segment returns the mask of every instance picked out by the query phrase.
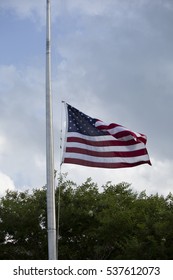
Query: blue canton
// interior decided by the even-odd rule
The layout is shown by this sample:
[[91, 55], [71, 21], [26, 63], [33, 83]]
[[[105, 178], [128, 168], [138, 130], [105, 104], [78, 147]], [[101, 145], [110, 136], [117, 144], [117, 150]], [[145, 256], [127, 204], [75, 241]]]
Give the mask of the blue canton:
[[68, 132], [77, 132], [83, 134], [83, 135], [94, 136], [108, 135], [108, 133], [103, 131], [101, 131], [95, 127], [95, 122], [96, 124], [97, 119], [94, 119], [86, 115], [75, 108], [67, 104], [68, 116]]

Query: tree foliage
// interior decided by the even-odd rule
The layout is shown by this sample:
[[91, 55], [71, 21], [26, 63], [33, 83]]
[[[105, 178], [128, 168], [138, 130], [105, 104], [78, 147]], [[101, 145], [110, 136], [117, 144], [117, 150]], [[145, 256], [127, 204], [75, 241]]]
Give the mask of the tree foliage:
[[[63, 177], [60, 177], [56, 191], [56, 206], [57, 214], [60, 207], [60, 222], [58, 242], [59, 254], [59, 259], [123, 259], [173, 259], [173, 197], [170, 193], [166, 198], [157, 194], [148, 196], [144, 191], [139, 194], [133, 191], [128, 183], [122, 183], [114, 185], [110, 182], [103, 186], [102, 191], [100, 191], [97, 185], [89, 178], [84, 183], [79, 186]], [[0, 259], [47, 259], [47, 221], [46, 198], [46, 191], [44, 187], [43, 189], [23, 192], [8, 191], [5, 196], [0, 199]], [[60, 195], [60, 205], [57, 203]]]

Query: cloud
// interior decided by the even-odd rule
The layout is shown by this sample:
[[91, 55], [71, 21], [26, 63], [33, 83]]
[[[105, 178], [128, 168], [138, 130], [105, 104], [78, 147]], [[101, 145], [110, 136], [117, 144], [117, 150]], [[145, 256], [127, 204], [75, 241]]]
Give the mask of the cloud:
[[87, 178], [92, 177], [93, 181], [97, 183], [101, 191], [101, 186], [105, 184], [110, 180], [112, 184], [117, 184], [122, 182], [126, 182], [131, 184], [131, 188], [135, 191], [140, 192], [145, 191], [149, 195], [159, 193], [157, 194], [167, 196], [172, 190], [173, 183], [172, 172], [172, 168], [173, 164], [172, 160], [163, 160], [163, 161], [152, 158], [152, 166], [146, 165], [142, 165], [135, 168], [115, 169], [110, 169], [88, 168], [80, 166], [64, 165], [62, 167], [62, 173], [68, 173], [68, 179], [72, 180], [72, 181], [76, 182], [76, 177], [79, 184], [83, 183]]
[[8, 175], [4, 174], [1, 171], [0, 174], [0, 197], [4, 195], [5, 195], [6, 190], [10, 190], [14, 191], [15, 190], [15, 186], [13, 181]]
[[[109, 0], [81, 1], [77, 0], [59, 1], [52, 0], [53, 25], [52, 23], [53, 55], [52, 86], [54, 101], [55, 145], [55, 155], [56, 169], [59, 169], [59, 142], [61, 100], [65, 100], [85, 113], [101, 119], [106, 122], [117, 122], [133, 130], [145, 133], [148, 137], [148, 150], [153, 162], [153, 167], [143, 166], [129, 170], [102, 170], [103, 178], [100, 178], [100, 170], [93, 170], [76, 166], [67, 166], [62, 168], [72, 174], [75, 182], [82, 178], [91, 177], [98, 182], [112, 180], [117, 183], [122, 180], [134, 183], [137, 188], [146, 188], [163, 191], [171, 189], [172, 179], [171, 169], [173, 152], [172, 147], [172, 107], [173, 99], [172, 88], [173, 84], [172, 33], [173, 20], [172, 15], [173, 6], [172, 1], [151, 0]], [[45, 184], [45, 71], [43, 67], [45, 59], [44, 55], [27, 44], [24, 60], [18, 53], [19, 47], [10, 55], [17, 58], [11, 64], [5, 63], [0, 66], [0, 102], [1, 106], [0, 115], [0, 162], [3, 172], [13, 178], [15, 185], [36, 186]], [[26, 42], [31, 42], [38, 34], [38, 27], [41, 41], [45, 32], [45, 1], [27, 0], [23, 1], [7, 0], [0, 2], [1, 13], [14, 17], [18, 23], [26, 24], [29, 31], [29, 22], [32, 21], [32, 32], [24, 32], [25, 28], [21, 29], [17, 38], [22, 38], [22, 50], [25, 46], [25, 36], [30, 36]], [[37, 45], [43, 46], [44, 42], [40, 41]], [[10, 40], [6, 44], [14, 44]], [[29, 51], [29, 57], [27, 61], [26, 56]]]
[[[46, 0], [45, 1], [37, 0], [24, 0], [26, 1], [20, 0], [5, 0], [7, 1], [2, 1], [0, 2], [0, 6], [1, 12], [10, 12], [14, 17], [14, 15], [20, 19], [21, 20], [28, 19], [34, 22], [35, 22], [37, 30], [41, 27], [45, 26], [46, 22]], [[52, 21], [54, 21], [62, 10], [61, 5], [61, 0], [52, 0], [51, 3], [51, 15]]]
[[[90, 20], [82, 19], [82, 29], [77, 32], [72, 32], [61, 38], [58, 46], [58, 50], [63, 60], [59, 66], [60, 80], [60, 92], [73, 102], [84, 108], [83, 99], [86, 98], [85, 107], [90, 108], [94, 113], [101, 112], [110, 121], [114, 120], [127, 126], [135, 130], [143, 132], [147, 134], [153, 151], [153, 156], [160, 154], [164, 159], [173, 155], [169, 148], [171, 144], [172, 132], [169, 128], [172, 111], [171, 105], [173, 101], [172, 88], [172, 68], [173, 62], [171, 56], [172, 51], [168, 48], [172, 45], [172, 38], [168, 34], [173, 23], [171, 18], [170, 9], [160, 1], [152, 1], [152, 5], [147, 1], [132, 1], [130, 5], [128, 1], [114, 1], [119, 7], [120, 14], [119, 21], [106, 11], [102, 17], [93, 16]], [[101, 108], [99, 112], [95, 104], [100, 104]], [[113, 2], [109, 3], [106, 7], [112, 8]], [[125, 14], [129, 14], [128, 18]], [[83, 11], [86, 10], [83, 6]], [[167, 135], [166, 140], [164, 135]], [[105, 16], [108, 14], [109, 18]]]
[[[171, 173], [173, 152], [171, 148], [173, 135], [171, 128], [173, 95], [172, 90], [172, 67], [173, 63], [171, 48], [172, 44], [171, 27], [173, 23], [171, 1], [115, 1], [100, 11], [100, 17], [94, 12], [87, 10], [85, 6], [71, 7], [71, 11], [86, 14], [81, 18], [80, 25], [76, 23], [75, 32], [66, 32], [66, 36], [61, 35], [57, 47], [62, 59], [58, 69], [59, 77], [57, 83], [58, 90], [65, 100], [91, 116], [100, 118], [105, 121], [116, 122], [126, 126], [133, 130], [145, 133], [148, 137], [148, 150], [153, 162], [153, 167], [143, 166], [129, 170], [102, 171], [102, 177], [99, 178], [100, 170], [93, 170], [80, 167], [63, 167], [64, 171], [69, 171], [74, 180], [92, 176], [101, 184], [104, 179], [109, 178], [117, 182], [124, 180], [133, 183], [137, 189], [145, 189], [149, 192], [156, 192], [165, 193], [172, 189], [172, 177]], [[118, 11], [112, 7], [119, 4]], [[118, 15], [110, 11], [117, 11]]]
[[15, 180], [15, 184], [19, 187], [26, 185], [34, 187], [32, 184], [40, 185], [45, 183], [44, 176], [40, 174], [43, 172], [41, 164], [38, 162], [42, 161], [45, 164], [45, 116], [45, 92], [42, 74], [42, 70], [34, 68], [26, 68], [23, 72], [17, 69], [12, 65], [0, 67], [0, 77], [1, 82], [0, 89], [1, 94], [0, 97], [1, 108], [0, 115], [0, 127], [1, 153], [0, 162], [3, 167], [4, 172], [9, 174]]
[[9, 10], [14, 13], [22, 19], [23, 18], [33, 18], [33, 14], [36, 13], [40, 16], [38, 17], [43, 17], [45, 18], [44, 14], [45, 12], [45, 5], [44, 1], [32, 0], [28, 0], [24, 1], [20, 0], [7, 0], [5, 1], [1, 1], [0, 6], [1, 10]]

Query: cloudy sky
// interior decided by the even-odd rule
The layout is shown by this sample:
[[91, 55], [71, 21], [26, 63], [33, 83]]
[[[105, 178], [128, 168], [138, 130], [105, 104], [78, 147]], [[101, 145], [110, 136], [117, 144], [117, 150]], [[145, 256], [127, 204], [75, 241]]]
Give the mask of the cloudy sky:
[[[172, 145], [173, 131], [172, 126], [173, 110], [173, 0], [52, 0], [52, 84], [55, 144], [55, 168], [60, 171], [60, 129], [65, 117], [61, 101], [64, 100], [90, 116], [101, 119], [106, 122], [114, 122], [119, 123], [133, 130], [146, 134], [148, 139], [147, 146], [153, 166], [144, 165], [129, 169], [101, 169], [70, 165], [62, 165], [62, 172], [68, 172], [68, 178], [78, 183], [84, 182], [90, 176], [100, 186], [108, 181], [115, 183], [124, 181], [132, 184], [133, 189], [137, 191], [146, 190], [148, 194], [157, 193], [166, 195], [173, 190], [173, 150]], [[45, 26], [46, 0], [0, 0], [0, 94], [0, 195], [4, 194], [5, 189], [19, 189], [34, 188], [44, 186], [46, 181], [45, 170]]]

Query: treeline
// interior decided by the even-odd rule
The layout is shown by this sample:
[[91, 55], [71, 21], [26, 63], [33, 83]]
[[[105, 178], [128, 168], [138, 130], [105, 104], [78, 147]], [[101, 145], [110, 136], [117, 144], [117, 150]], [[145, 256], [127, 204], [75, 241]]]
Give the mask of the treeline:
[[[145, 192], [137, 193], [132, 190], [129, 184], [123, 183], [115, 185], [107, 183], [100, 192], [98, 186], [90, 179], [78, 186], [64, 177], [60, 177], [56, 192], [56, 208], [58, 212], [58, 199], [60, 190], [60, 218], [59, 241], [59, 259], [73, 260], [77, 259], [82, 260], [92, 259], [99, 260], [106, 259], [121, 260], [146, 259], [156, 260], [173, 259], [173, 197], [170, 193], [166, 198], [157, 194], [148, 196]], [[11, 260], [23, 259], [27, 260], [32, 259], [47, 259], [47, 221], [46, 198], [46, 189], [34, 189], [31, 194], [27, 191], [24, 192], [8, 191], [4, 197], [0, 198], [0, 259]]]

